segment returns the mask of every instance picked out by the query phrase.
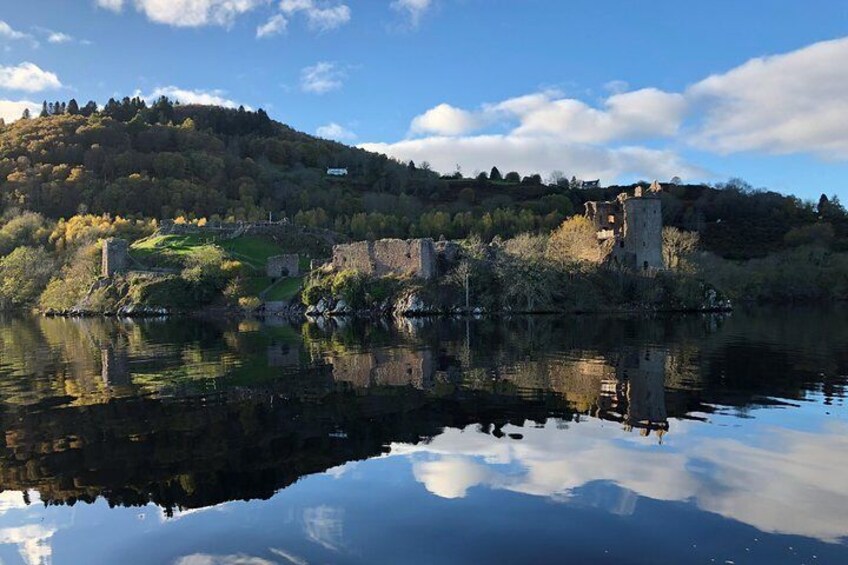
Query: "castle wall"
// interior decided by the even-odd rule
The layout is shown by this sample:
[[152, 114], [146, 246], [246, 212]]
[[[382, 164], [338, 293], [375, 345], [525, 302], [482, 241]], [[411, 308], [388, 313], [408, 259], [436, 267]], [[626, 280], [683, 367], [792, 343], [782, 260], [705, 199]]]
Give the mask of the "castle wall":
[[433, 278], [436, 274], [436, 252], [432, 239], [415, 239], [411, 240], [386, 239], [370, 242], [357, 242], [333, 247], [333, 266], [337, 269], [354, 269], [370, 276], [413, 276], [425, 279]]
[[427, 389], [432, 386], [435, 373], [435, 364], [432, 351], [427, 350], [387, 349], [363, 353], [354, 353], [333, 356], [328, 359], [333, 366], [333, 378], [338, 382], [347, 382], [357, 388], [368, 388], [374, 386], [412, 386], [418, 389]]
[[116, 274], [126, 272], [129, 265], [128, 242], [124, 240], [115, 238], [110, 238], [103, 241], [102, 246], [101, 269], [101, 275], [104, 277], [110, 277]]
[[271, 257], [267, 260], [266, 271], [267, 276], [274, 279], [286, 277], [294, 277], [299, 276], [300, 272], [299, 267], [299, 254], [285, 254]]

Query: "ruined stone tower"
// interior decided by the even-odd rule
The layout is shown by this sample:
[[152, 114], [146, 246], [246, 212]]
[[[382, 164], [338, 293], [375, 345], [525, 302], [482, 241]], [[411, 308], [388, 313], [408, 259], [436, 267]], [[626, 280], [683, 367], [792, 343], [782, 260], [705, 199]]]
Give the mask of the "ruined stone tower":
[[106, 277], [111, 277], [116, 274], [126, 272], [129, 263], [128, 244], [126, 240], [115, 238], [110, 238], [103, 241], [102, 247], [101, 276]]
[[614, 201], [606, 202], [586, 202], [586, 216], [595, 226], [599, 243], [612, 246], [607, 260], [613, 263], [627, 268], [646, 271], [664, 269], [662, 257], [662, 225], [661, 202], [655, 191], [644, 194], [638, 187], [633, 197], [623, 193]]

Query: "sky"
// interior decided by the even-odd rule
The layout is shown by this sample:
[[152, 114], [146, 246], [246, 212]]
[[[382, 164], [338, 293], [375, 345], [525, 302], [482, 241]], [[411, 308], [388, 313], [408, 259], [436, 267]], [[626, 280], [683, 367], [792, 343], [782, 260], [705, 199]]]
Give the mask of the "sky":
[[647, 179], [718, 182], [739, 176], [753, 185], [814, 200], [823, 192], [848, 199], [848, 0], [717, 0], [702, 2], [615, 0], [107, 0], [0, 0], [0, 115], [7, 123], [19, 117], [25, 107], [40, 109], [42, 100], [106, 101], [109, 97], [166, 95], [186, 103], [212, 103], [266, 110], [273, 118], [305, 132], [378, 151], [403, 160], [428, 161], [435, 170], [470, 175], [497, 165], [500, 170], [547, 175], [554, 171], [607, 184]]

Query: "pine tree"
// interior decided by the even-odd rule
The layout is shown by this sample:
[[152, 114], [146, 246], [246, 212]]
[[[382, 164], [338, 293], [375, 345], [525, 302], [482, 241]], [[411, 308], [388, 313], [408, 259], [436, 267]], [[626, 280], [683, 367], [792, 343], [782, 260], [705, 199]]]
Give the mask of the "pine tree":
[[498, 181], [502, 180], [502, 176], [500, 172], [496, 166], [493, 166], [489, 175], [489, 179], [493, 181]]
[[76, 115], [80, 114], [80, 109], [78, 104], [75, 99], [71, 99], [68, 103], [67, 108], [67, 113], [70, 115]]
[[40, 117], [47, 117], [49, 114], [47, 101], [45, 100], [43, 103], [42, 110], [40, 114]]
[[25, 120], [29, 120], [31, 117], [31, 113], [28, 107], [23, 112], [21, 119]]
[[82, 109], [80, 112], [83, 116], [87, 117], [91, 116], [97, 112], [98, 108], [97, 104], [93, 101], [89, 101]]

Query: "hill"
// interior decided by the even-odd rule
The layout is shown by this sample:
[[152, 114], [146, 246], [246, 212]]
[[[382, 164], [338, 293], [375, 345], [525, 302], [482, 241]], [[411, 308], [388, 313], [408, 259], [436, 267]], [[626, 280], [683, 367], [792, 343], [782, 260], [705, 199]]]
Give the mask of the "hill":
[[[110, 100], [101, 110], [92, 102], [81, 108], [76, 102], [45, 104], [43, 115], [0, 126], [0, 304], [33, 304], [47, 287], [40, 303], [66, 306], [87, 292], [98, 273], [95, 245], [101, 237], [118, 236], [136, 242], [132, 253], [183, 271], [179, 280], [166, 281], [174, 297], [227, 295], [237, 302], [266, 290], [271, 297], [290, 296], [294, 290], [283, 285], [268, 290], [260, 266], [284, 241], [205, 242], [149, 239], [162, 219], [202, 223], [208, 221], [255, 221], [287, 217], [293, 226], [339, 239], [374, 239], [386, 237], [445, 237], [453, 239], [508, 240], [524, 233], [545, 237], [591, 200], [611, 200], [634, 185], [584, 189], [560, 176], [545, 184], [539, 175], [502, 174], [496, 167], [467, 179], [458, 173], [441, 177], [425, 163], [407, 163], [302, 133], [270, 119], [266, 112], [179, 104], [163, 98], [150, 105], [139, 99]], [[716, 260], [700, 271], [728, 293], [746, 284], [745, 296], [814, 298], [828, 293], [829, 278], [818, 276], [832, 258], [804, 252], [810, 246], [828, 252], [848, 250], [848, 215], [836, 196], [809, 203], [734, 180], [717, 186], [662, 184], [664, 224], [700, 234], [700, 249]], [[327, 258], [326, 240], [311, 238], [304, 257]], [[285, 238], [301, 252], [305, 251], [295, 232]], [[327, 168], [347, 168], [346, 176], [329, 176]], [[138, 293], [150, 291], [150, 281], [139, 280]]]

